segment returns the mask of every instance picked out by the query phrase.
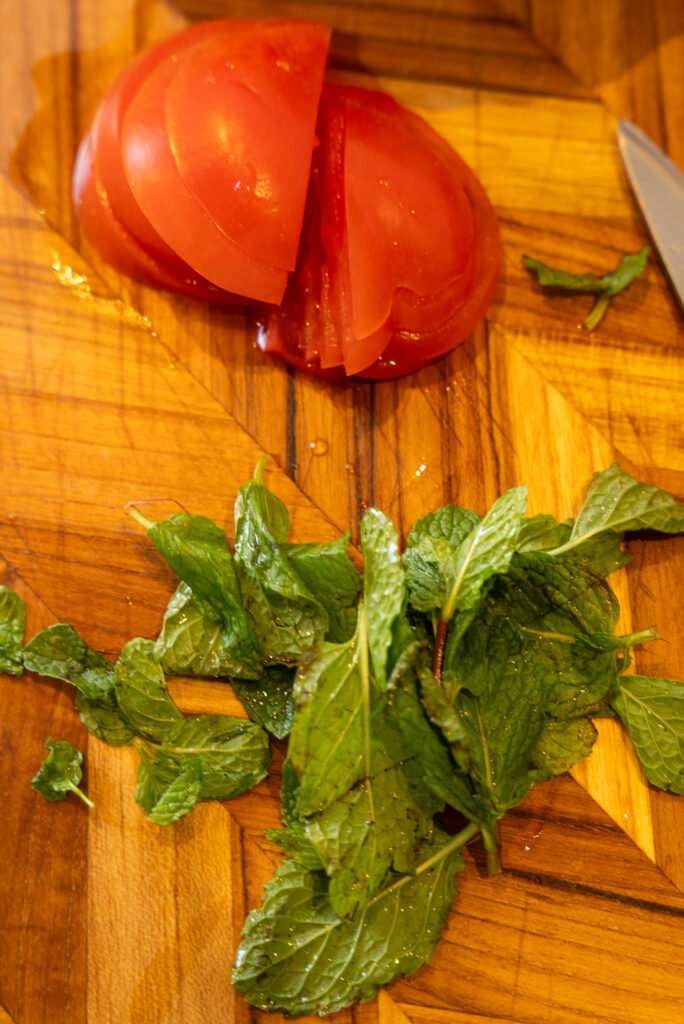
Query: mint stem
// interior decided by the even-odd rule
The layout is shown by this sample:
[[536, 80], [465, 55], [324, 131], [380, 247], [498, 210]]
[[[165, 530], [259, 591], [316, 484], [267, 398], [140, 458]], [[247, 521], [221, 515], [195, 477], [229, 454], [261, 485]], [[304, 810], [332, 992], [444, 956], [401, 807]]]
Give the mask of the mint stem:
[[442, 685], [442, 667], [445, 647], [448, 633], [449, 621], [440, 619], [435, 639], [432, 662], [432, 671], [438, 685]]
[[582, 323], [582, 327], [589, 332], [593, 331], [601, 321], [607, 311], [610, 301], [611, 296], [605, 293], [598, 296], [592, 309], [588, 315]]
[[84, 802], [92, 809], [95, 805], [83, 792], [78, 786], [72, 784], [69, 788]]
[[482, 833], [483, 843], [486, 853], [487, 874], [491, 876], [501, 873], [502, 869], [500, 854], [500, 844], [498, 836], [498, 827], [495, 825], [492, 829], [486, 828], [481, 829]]
[[146, 530], [151, 529], [155, 524], [154, 522], [142, 514], [138, 509], [133, 506], [127, 508], [128, 515]]
[[473, 821], [453, 837], [453, 839], [434, 855], [419, 865], [415, 872], [418, 875], [432, 867], [432, 865], [457, 850], [461, 848], [481, 831], [481, 826]]

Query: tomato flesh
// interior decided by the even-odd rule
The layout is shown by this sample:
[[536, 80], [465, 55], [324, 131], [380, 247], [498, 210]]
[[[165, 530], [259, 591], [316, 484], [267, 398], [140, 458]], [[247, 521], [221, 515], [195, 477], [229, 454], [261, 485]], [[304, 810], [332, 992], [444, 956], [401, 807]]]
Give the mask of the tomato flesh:
[[201, 279], [187, 267], [188, 277], [157, 261], [119, 219], [104, 187], [97, 174], [92, 135], [89, 131], [81, 142], [75, 165], [73, 183], [73, 196], [81, 227], [87, 238], [95, 240], [99, 253], [106, 262], [120, 272], [162, 289], [176, 291], [198, 299], [224, 301], [240, 301], [238, 297], [224, 292]]
[[179, 65], [167, 93], [166, 116], [169, 141], [181, 180], [228, 238], [255, 259], [287, 271], [295, 267], [310, 168], [317, 111], [330, 35], [319, 23], [262, 22], [256, 35], [249, 23], [216, 34], [187, 53]]
[[187, 188], [178, 174], [164, 121], [160, 119], [159, 113], [164, 107], [168, 89], [176, 70], [174, 63], [163, 63], [152, 72], [138, 90], [129, 107], [122, 129], [122, 157], [129, 184], [139, 207], [167, 244], [199, 273], [219, 287], [267, 303], [280, 302], [287, 280], [287, 272], [253, 258], [228, 238], [199, 202]]
[[322, 96], [317, 130], [322, 143], [314, 155], [299, 261], [280, 308], [270, 311], [260, 335], [260, 346], [311, 372], [358, 375], [380, 379], [414, 371], [464, 340], [484, 314], [496, 288], [500, 272], [501, 249], [497, 220], [482, 186], [471, 170], [426, 123], [383, 94], [347, 86], [326, 84]]
[[152, 48], [129, 65], [107, 94], [79, 151], [74, 177], [74, 195], [84, 233], [117, 269], [157, 285], [203, 298], [268, 304], [258, 344], [300, 369], [331, 377], [360, 376], [382, 379], [417, 370], [465, 339], [484, 314], [496, 288], [501, 268], [501, 245], [496, 217], [482, 186], [470, 168], [427, 123], [381, 92], [322, 82], [330, 32], [319, 22], [265, 21], [217, 21], [200, 24]]

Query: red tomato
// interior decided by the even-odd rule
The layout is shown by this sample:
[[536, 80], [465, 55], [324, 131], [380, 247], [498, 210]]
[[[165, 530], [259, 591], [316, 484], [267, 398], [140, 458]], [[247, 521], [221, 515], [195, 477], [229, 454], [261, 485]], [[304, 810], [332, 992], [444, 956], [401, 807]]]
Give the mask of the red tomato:
[[84, 232], [116, 268], [156, 284], [205, 298], [272, 304], [259, 335], [260, 346], [300, 368], [329, 376], [393, 377], [419, 368], [468, 337], [490, 303], [500, 274], [501, 250], [496, 217], [478, 179], [452, 149], [422, 120], [382, 93], [338, 85], [321, 87], [330, 32], [318, 22], [270, 21], [208, 21], [162, 43], [135, 59], [109, 91], [80, 150], [74, 175], [74, 193]]
[[168, 91], [166, 121], [169, 141], [181, 179], [224, 233], [252, 257], [288, 272], [295, 267], [310, 169], [316, 119], [330, 33], [315, 23], [279, 21], [261, 23], [256, 33], [252, 22], [215, 34], [183, 55]]
[[345, 86], [327, 85], [323, 92], [317, 130], [322, 144], [315, 153], [298, 265], [279, 309], [271, 311], [260, 334], [260, 346], [311, 372], [323, 371], [386, 378], [413, 371], [463, 341], [483, 316], [499, 281], [501, 248], [496, 217], [482, 187], [472, 171], [426, 123], [383, 94]]
[[[186, 292], [197, 279], [200, 292], [221, 290], [265, 303], [281, 300], [289, 271], [295, 264], [313, 145], [316, 114], [330, 32], [318, 22], [273, 20], [262, 22], [218, 21], [203, 23], [145, 52], [124, 71], [103, 102], [92, 130], [93, 165], [100, 190], [125, 233], [164, 269], [165, 287], [176, 287], [174, 274]], [[98, 248], [112, 250], [111, 219], [90, 220], [83, 228]], [[141, 261], [131, 258], [128, 265], [120, 250], [118, 267], [139, 276]]]
[[234, 301], [236, 297], [223, 292], [201, 279], [187, 267], [188, 277], [158, 262], [127, 229], [115, 213], [106, 191], [97, 176], [94, 158], [92, 136], [89, 131], [80, 145], [74, 170], [73, 184], [74, 202], [78, 211], [80, 224], [87, 238], [93, 241], [103, 259], [119, 271], [163, 289], [176, 291], [201, 299], [215, 299], [221, 301]]

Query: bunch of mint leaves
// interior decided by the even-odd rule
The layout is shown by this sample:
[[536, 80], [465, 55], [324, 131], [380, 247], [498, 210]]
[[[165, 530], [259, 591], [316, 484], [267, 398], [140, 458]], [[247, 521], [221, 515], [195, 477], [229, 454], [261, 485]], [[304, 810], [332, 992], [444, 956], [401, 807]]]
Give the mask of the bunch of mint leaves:
[[[655, 629], [616, 636], [619, 606], [605, 578], [629, 560], [621, 545], [626, 532], [646, 529], [669, 533], [684, 531], [684, 507], [664, 491], [637, 481], [615, 464], [594, 476], [577, 518], [559, 523], [552, 515], [526, 516], [526, 489], [514, 488], [498, 499], [484, 517], [449, 504], [415, 523], [402, 553], [393, 523], [375, 508], [366, 511], [360, 529], [365, 568], [360, 575], [347, 555], [348, 536], [327, 544], [290, 544], [288, 509], [263, 483], [264, 459], [236, 499], [233, 552], [222, 529], [204, 517], [183, 513], [158, 524], [132, 513], [181, 581], [165, 613], [158, 640], [130, 640], [115, 665], [91, 650], [69, 625], [51, 626], [23, 647], [24, 607], [12, 591], [0, 588], [0, 669], [20, 676], [24, 668], [68, 681], [77, 688], [76, 704], [86, 729], [113, 746], [133, 742], [141, 753], [136, 798], [154, 822], [168, 825], [203, 799], [228, 798], [256, 784], [265, 774], [270, 756], [267, 732], [290, 741], [282, 777], [282, 827], [267, 834], [286, 856], [265, 890], [262, 906], [247, 915], [232, 980], [252, 1005], [293, 1015], [324, 1014], [373, 997], [379, 988], [429, 960], [453, 903], [464, 844], [481, 835], [491, 873], [499, 870], [498, 821], [534, 787], [588, 756], [596, 736], [594, 717], [618, 716], [628, 731], [650, 784], [684, 794], [684, 683], [627, 674], [630, 646], [655, 638]], [[217, 715], [184, 716], [171, 699], [164, 680], [175, 673], [229, 679], [252, 721]], [[462, 829], [449, 835], [439, 822], [446, 806], [462, 815]]]

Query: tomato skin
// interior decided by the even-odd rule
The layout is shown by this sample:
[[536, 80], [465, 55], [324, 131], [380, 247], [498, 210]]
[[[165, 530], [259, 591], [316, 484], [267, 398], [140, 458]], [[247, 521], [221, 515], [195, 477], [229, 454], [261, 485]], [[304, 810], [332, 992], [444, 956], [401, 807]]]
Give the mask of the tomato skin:
[[198, 25], [140, 55], [121, 75], [103, 101], [79, 153], [74, 175], [74, 194], [84, 232], [116, 269], [159, 286], [201, 298], [268, 304], [258, 345], [304, 371], [339, 380], [354, 375], [383, 380], [417, 370], [465, 339], [485, 313], [497, 287], [501, 264], [501, 245], [495, 213], [478, 179], [451, 147], [420, 118], [383, 93], [342, 85], [321, 85], [330, 32], [318, 22], [263, 21], [215, 21]]
[[[280, 308], [271, 311], [260, 334], [260, 345], [308, 372], [386, 379], [415, 371], [464, 340], [483, 316], [497, 288], [501, 265], [501, 246], [497, 218], [482, 186], [470, 168], [427, 124], [385, 95], [351, 87], [327, 84], [322, 94], [318, 131], [322, 146], [314, 155], [299, 261]], [[404, 153], [410, 152], [414, 167], [406, 170]]]
[[235, 301], [237, 297], [228, 294], [195, 277], [184, 277], [171, 268], [158, 262], [127, 229], [119, 219], [102, 184], [97, 176], [92, 135], [89, 131], [82, 141], [76, 159], [73, 182], [73, 197], [83, 232], [96, 246], [103, 259], [118, 271], [162, 289], [175, 291], [202, 300]]
[[289, 271], [295, 266], [309, 177], [317, 111], [331, 32], [319, 23], [280, 21], [259, 22], [258, 32], [250, 21], [214, 34], [182, 56], [168, 91], [165, 114], [169, 139], [180, 178], [221, 230], [250, 256], [278, 268]]
[[[109, 217], [91, 218], [84, 228], [94, 245], [117, 255], [117, 268], [162, 285], [188, 292], [197, 280], [200, 294], [226, 292], [252, 302], [277, 302], [282, 298], [288, 271], [295, 263], [313, 144], [318, 95], [323, 76], [330, 33], [320, 22], [275, 20], [258, 22], [226, 20], [203, 23], [160, 43], [130, 63], [105, 97], [91, 129], [94, 173], [117, 225]], [[235, 190], [250, 170], [250, 158], [230, 150], [239, 144], [261, 154], [255, 189]], [[140, 254], [131, 239], [164, 271], [141, 270]], [[114, 225], [125, 231], [126, 245], [112, 242]], [[224, 138], [227, 122], [234, 124], [232, 138]], [[218, 88], [209, 88], [208, 79], [213, 78]], [[198, 118], [204, 134], [198, 139]], [[223, 209], [222, 223], [214, 218]]]

